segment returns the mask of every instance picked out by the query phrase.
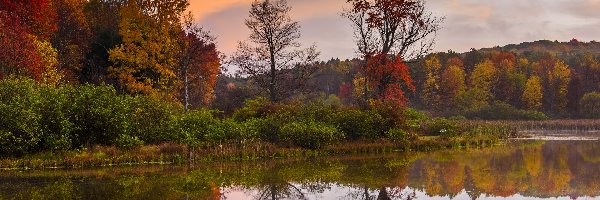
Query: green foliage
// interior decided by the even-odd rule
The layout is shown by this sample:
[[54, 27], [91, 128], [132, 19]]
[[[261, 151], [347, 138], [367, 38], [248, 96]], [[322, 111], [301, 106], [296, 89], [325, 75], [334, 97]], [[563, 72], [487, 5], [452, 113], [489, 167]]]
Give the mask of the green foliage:
[[406, 144], [412, 141], [414, 141], [418, 139], [418, 136], [414, 134], [408, 132], [402, 129], [395, 128], [387, 131], [386, 132], [386, 138], [396, 143], [401, 144]]
[[0, 114], [0, 142], [0, 154], [4, 155], [11, 154], [15, 155], [24, 154], [33, 150], [38, 147], [39, 143], [42, 139], [42, 131], [40, 126], [41, 116], [38, 110], [35, 109], [41, 98], [40, 94], [35, 90], [35, 84], [32, 80], [11, 79], [0, 82]]
[[120, 134], [118, 138], [116, 138], [115, 144], [120, 147], [125, 148], [132, 148], [138, 146], [145, 144], [144, 143], [141, 139], [135, 136], [128, 135], [124, 134]]
[[490, 105], [485, 106], [477, 110], [469, 111], [465, 113], [465, 117], [472, 119], [495, 120], [507, 120], [511, 119], [528, 120], [544, 120], [549, 118], [545, 114], [537, 111], [523, 110], [517, 109], [510, 105], [506, 103], [500, 102], [496, 102]]
[[596, 119], [600, 118], [600, 93], [596, 92], [591, 92], [593, 93], [589, 93], [585, 94], [579, 103], [581, 108], [580, 110], [581, 114], [579, 114], [583, 117]]
[[232, 118], [239, 121], [243, 121], [247, 119], [262, 117], [264, 117], [266, 113], [265, 112], [265, 107], [271, 103], [265, 98], [263, 97], [257, 97], [257, 98], [245, 100], [245, 106], [239, 109], [234, 112]]
[[318, 149], [323, 147], [334, 142], [344, 139], [344, 135], [339, 131], [334, 126], [319, 122], [311, 121], [302, 121], [298, 122], [294, 122], [288, 123], [281, 127], [281, 141], [285, 144], [290, 144], [304, 148], [314, 149]]
[[356, 109], [347, 109], [336, 112], [331, 119], [333, 124], [338, 126], [340, 131], [344, 132], [348, 139], [352, 140], [363, 139], [375, 139], [380, 138], [385, 130], [382, 130], [382, 125], [384, 118], [380, 114], [373, 112]]
[[4, 113], [0, 117], [0, 155], [19, 155], [47, 150], [58, 151], [74, 149], [96, 145], [118, 145], [124, 147], [132, 147], [144, 143], [157, 143], [173, 139], [166, 127], [176, 109], [173, 104], [143, 96], [134, 97], [126, 95], [119, 95], [113, 87], [104, 85], [97, 86], [87, 85], [73, 86], [69, 85], [53, 86], [37, 84], [29, 79], [8, 78], [0, 81], [0, 113]]
[[443, 118], [436, 118], [429, 120], [425, 121], [422, 125], [422, 131], [424, 135], [432, 136], [453, 137], [458, 136], [460, 131], [459, 132], [459, 127], [457, 122], [455, 121]]
[[213, 118], [212, 113], [206, 110], [199, 110], [197, 111], [192, 111], [188, 113], [180, 115], [175, 116], [173, 120], [170, 122], [172, 131], [181, 142], [187, 144], [191, 146], [195, 146], [202, 145], [199, 143], [207, 138], [211, 138], [213, 139], [218, 138], [217, 134], [210, 133], [211, 129], [213, 129], [212, 125], [218, 123], [218, 119]]

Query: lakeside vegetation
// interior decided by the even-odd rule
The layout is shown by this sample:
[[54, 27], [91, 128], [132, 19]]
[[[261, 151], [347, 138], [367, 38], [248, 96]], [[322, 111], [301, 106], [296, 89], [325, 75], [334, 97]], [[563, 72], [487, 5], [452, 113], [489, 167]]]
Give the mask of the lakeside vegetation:
[[[219, 53], [214, 36], [194, 23], [194, 17], [185, 13], [190, 3], [186, 0], [92, 1], [40, 0], [17, 2], [0, 1], [0, 47], [0, 76], [0, 162], [3, 168], [24, 167], [34, 168], [96, 166], [129, 163], [183, 163], [199, 160], [236, 160], [342, 154], [358, 152], [423, 151], [436, 149], [488, 146], [517, 135], [517, 130], [530, 124], [497, 122], [486, 123], [463, 120], [543, 120], [569, 117], [600, 118], [600, 98], [597, 73], [600, 65], [594, 51], [598, 42], [585, 43], [575, 40], [565, 43], [543, 41], [530, 44], [531, 49], [513, 45], [502, 48], [475, 50], [465, 53], [431, 53], [437, 32], [445, 18], [428, 12], [424, 1], [347, 0], [352, 9], [345, 10], [341, 16], [349, 20], [353, 29], [358, 57], [351, 60], [334, 59], [320, 63], [317, 47], [300, 48], [301, 28], [290, 16], [291, 8], [285, 0], [252, 2], [245, 24], [250, 31], [248, 40], [239, 42], [238, 50], [228, 57]], [[535, 45], [560, 46], [551, 52], [538, 52]], [[534, 122], [531, 127], [559, 127], [548, 122]], [[236, 67], [235, 76], [222, 67]]]
[[388, 103], [374, 101], [367, 108], [345, 105], [335, 98], [301, 102], [274, 103], [262, 98], [247, 101], [245, 106], [228, 117], [218, 117], [220, 112], [202, 109], [185, 112], [181, 105], [147, 96], [120, 95], [109, 85], [69, 85], [53, 86], [38, 84], [28, 78], [9, 78], [0, 81], [0, 112], [8, 114], [0, 116], [0, 155], [4, 160], [0, 161], [0, 167], [6, 168], [19, 167], [71, 167], [134, 163], [183, 163], [193, 160], [235, 160], [341, 154], [361, 152], [405, 151], [492, 145], [499, 140], [510, 136], [513, 130], [496, 126], [460, 126], [456, 121], [440, 118], [431, 118], [415, 110], [400, 108]]

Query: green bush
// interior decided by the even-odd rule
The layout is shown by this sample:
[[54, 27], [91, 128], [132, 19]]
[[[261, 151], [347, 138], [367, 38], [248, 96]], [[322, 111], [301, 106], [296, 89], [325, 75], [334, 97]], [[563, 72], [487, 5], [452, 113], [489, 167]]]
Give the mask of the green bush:
[[382, 130], [382, 124], [384, 120], [382, 116], [374, 112], [364, 111], [357, 109], [354, 108], [350, 109], [346, 109], [337, 111], [331, 120], [331, 123], [337, 126], [339, 130], [343, 132], [349, 140], [368, 139], [375, 139], [380, 138], [386, 130]]
[[0, 81], [0, 155], [19, 155], [34, 151], [42, 140], [42, 127], [40, 124], [42, 120], [38, 107], [42, 98], [40, 94], [37, 90], [32, 80], [9, 79]]
[[435, 119], [428, 120], [424, 122], [421, 126], [422, 127], [423, 135], [433, 136], [452, 137], [456, 136], [459, 134], [459, 130], [458, 123], [455, 121], [450, 120], [443, 118], [433, 118]]
[[418, 139], [418, 136], [414, 134], [408, 132], [402, 129], [395, 128], [387, 131], [386, 132], [386, 138], [389, 140], [399, 144], [406, 144], [415, 140]]
[[580, 115], [583, 117], [592, 119], [596, 119], [600, 118], [600, 93], [596, 92], [591, 92], [593, 93], [588, 93], [583, 96], [579, 103], [580, 103]]
[[258, 98], [246, 100], [244, 106], [233, 113], [232, 118], [238, 121], [244, 121], [248, 119], [255, 118], [261, 118], [265, 117], [268, 113], [268, 108], [266, 108], [272, 105], [272, 104], [269, 100], [263, 97], [256, 97]]
[[214, 140], [218, 140], [220, 136], [220, 133], [214, 133], [215, 129], [214, 124], [218, 124], [221, 122], [219, 120], [214, 118], [211, 112], [207, 110], [199, 110], [195, 111], [191, 111], [185, 114], [181, 114], [173, 117], [172, 121], [170, 123], [170, 129], [175, 138], [176, 138], [182, 143], [187, 144], [191, 146], [197, 146], [202, 145], [202, 142], [209, 139]]
[[71, 115], [71, 119], [75, 126], [74, 135], [74, 147], [80, 147], [89, 146], [97, 144], [102, 145], [108, 145], [115, 144], [117, 138], [122, 134], [131, 135], [134, 129], [134, 123], [132, 113], [131, 97], [123, 95], [118, 95], [116, 91], [113, 87], [104, 85], [99, 86], [89, 85], [81, 85], [75, 89], [71, 95], [73, 99], [70, 106]]
[[509, 104], [502, 102], [495, 102], [493, 104], [481, 107], [480, 109], [475, 110], [467, 111], [464, 116], [470, 119], [495, 120], [544, 120], [549, 118], [545, 114], [537, 111], [521, 110], [514, 107]]
[[309, 149], [318, 149], [337, 141], [341, 141], [344, 137], [343, 133], [339, 132], [336, 127], [323, 123], [316, 122], [312, 121], [306, 121], [304, 122], [292, 122], [285, 125], [281, 127], [281, 134], [280, 138], [282, 143], [286, 144], [290, 144], [296, 146]]

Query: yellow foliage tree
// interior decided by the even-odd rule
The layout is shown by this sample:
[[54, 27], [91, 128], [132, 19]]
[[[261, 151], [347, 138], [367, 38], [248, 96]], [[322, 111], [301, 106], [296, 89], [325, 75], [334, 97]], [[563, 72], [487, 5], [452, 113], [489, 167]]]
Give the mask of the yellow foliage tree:
[[471, 75], [470, 80], [470, 84], [471, 88], [475, 88], [481, 90], [485, 96], [488, 101], [491, 96], [491, 92], [496, 81], [496, 71], [493, 64], [490, 60], [486, 60], [476, 65], [474, 70]]
[[540, 78], [537, 76], [531, 76], [528, 80], [526, 84], [525, 89], [522, 96], [522, 101], [526, 108], [533, 110], [539, 110], [542, 106], [543, 91]]
[[139, 94], [159, 94], [168, 96], [174, 98], [176, 91], [176, 86], [180, 85], [180, 81], [177, 79], [176, 68], [178, 65], [177, 57], [179, 52], [177, 39], [181, 29], [179, 16], [180, 18], [187, 4], [178, 2], [187, 2], [182, 0], [171, 0], [165, 1], [151, 0], [139, 1], [131, 1], [120, 11], [121, 19], [119, 23], [119, 33], [122, 37], [124, 43], [109, 51], [109, 60], [115, 64], [109, 70], [112, 76], [118, 80], [121, 88], [130, 93]]
[[424, 105], [431, 109], [436, 110], [440, 108], [441, 98], [439, 94], [440, 90], [439, 82], [440, 78], [439, 72], [442, 66], [439, 59], [435, 54], [427, 59], [426, 58], [425, 63], [426, 79], [424, 84], [421, 98]]
[[563, 61], [557, 60], [552, 71], [549, 76], [550, 83], [554, 93], [554, 101], [553, 99], [554, 104], [551, 105], [552, 109], [561, 113], [566, 112], [568, 101], [567, 95], [568, 91], [568, 87], [571, 80], [571, 71], [568, 66]]
[[47, 41], [43, 40], [35, 39], [34, 43], [36, 46], [38, 55], [40, 55], [41, 63], [44, 67], [43, 71], [41, 75], [41, 83], [49, 85], [58, 85], [63, 77], [63, 73], [58, 69], [58, 53], [56, 49], [52, 47], [51, 43]]

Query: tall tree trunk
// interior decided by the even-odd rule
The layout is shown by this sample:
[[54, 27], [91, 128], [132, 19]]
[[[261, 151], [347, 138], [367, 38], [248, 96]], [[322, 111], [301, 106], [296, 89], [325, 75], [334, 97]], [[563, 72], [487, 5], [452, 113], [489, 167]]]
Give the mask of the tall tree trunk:
[[276, 73], [275, 54], [273, 44], [269, 43], [270, 49], [270, 60], [271, 64], [270, 75], [270, 83], [269, 85], [270, 99], [273, 102], [277, 101], [276, 100], [276, 94], [275, 89]]
[[188, 73], [188, 69], [186, 66], [185, 70], [184, 86], [185, 93], [184, 100], [185, 101], [184, 106], [184, 111], [187, 112], [188, 112], [189, 106], [189, 82]]

